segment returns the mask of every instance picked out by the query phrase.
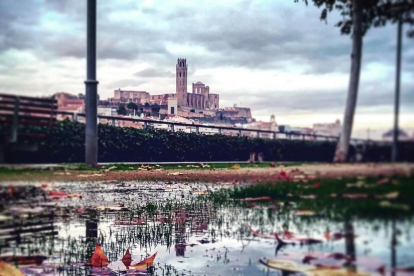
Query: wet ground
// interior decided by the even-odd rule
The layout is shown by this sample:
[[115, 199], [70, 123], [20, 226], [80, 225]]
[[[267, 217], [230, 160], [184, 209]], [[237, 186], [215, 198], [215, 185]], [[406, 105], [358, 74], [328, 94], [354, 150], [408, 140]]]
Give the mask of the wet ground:
[[[301, 264], [352, 267], [353, 271], [362, 271], [377, 275], [414, 275], [414, 232], [412, 211], [394, 218], [329, 215], [329, 210], [322, 213], [297, 209], [297, 202], [264, 198], [260, 199], [234, 200], [223, 199], [217, 191], [233, 187], [229, 185], [164, 181], [154, 182], [130, 181], [103, 181], [98, 182], [69, 183], [57, 182], [52, 184], [20, 182], [2, 186], [3, 196], [10, 199], [2, 201], [0, 220], [1, 259], [10, 259], [9, 263], [17, 265], [27, 275], [112, 275], [108, 268], [92, 268], [84, 264], [92, 257], [96, 242], [100, 244], [110, 262], [120, 261], [126, 250], [130, 251], [133, 261], [138, 262], [157, 252], [153, 266], [147, 272], [133, 272], [132, 275], [280, 275], [280, 270], [270, 268], [265, 264], [270, 258], [293, 261]], [[32, 256], [23, 263], [12, 256]], [[402, 207], [394, 212], [399, 213], [407, 211]], [[319, 200], [309, 197], [301, 200]], [[279, 241], [273, 233], [278, 233]]]
[[141, 165], [115, 164], [103, 166], [99, 168], [77, 170], [75, 166], [46, 167], [42, 166], [37, 167], [43, 169], [33, 169], [33, 166], [4, 166], [0, 168], [0, 181], [60, 181], [64, 182], [103, 181], [114, 180], [115, 182], [122, 181], [132, 181], [138, 179], [148, 181], [166, 180], [175, 181], [190, 182], [199, 181], [220, 184], [245, 183], [253, 183], [274, 181], [281, 172], [285, 172], [300, 171], [311, 179], [316, 178], [330, 178], [345, 177], [368, 176], [392, 176], [396, 175], [405, 176], [414, 176], [414, 164], [410, 163], [399, 163], [395, 164], [379, 163], [345, 164], [301, 163], [274, 163], [272, 167], [270, 163], [246, 164], [240, 164], [241, 169], [231, 169], [232, 164], [227, 164], [228, 168], [223, 168], [223, 164], [207, 164], [200, 163], [193, 165], [178, 165], [174, 166], [154, 165]]

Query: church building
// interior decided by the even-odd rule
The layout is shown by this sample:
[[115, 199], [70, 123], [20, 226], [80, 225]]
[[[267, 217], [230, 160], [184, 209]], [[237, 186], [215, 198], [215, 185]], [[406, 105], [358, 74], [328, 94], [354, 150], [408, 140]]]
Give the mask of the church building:
[[[173, 93], [157, 95], [152, 95], [145, 91], [127, 91], [119, 89], [114, 91], [114, 96], [111, 100], [112, 102], [123, 103], [133, 102], [137, 104], [143, 104], [147, 103], [160, 105], [162, 110], [164, 105], [166, 107], [171, 103], [173, 99], [176, 99], [177, 108], [173, 110], [181, 111], [185, 113], [192, 112], [203, 113], [203, 111], [217, 111], [219, 108], [219, 95], [210, 93], [210, 88], [201, 82], [193, 83], [192, 86], [192, 91], [190, 94], [187, 90], [188, 67], [185, 59], [178, 58], [176, 66], [176, 89], [175, 94]], [[166, 112], [170, 114], [170, 109]]]

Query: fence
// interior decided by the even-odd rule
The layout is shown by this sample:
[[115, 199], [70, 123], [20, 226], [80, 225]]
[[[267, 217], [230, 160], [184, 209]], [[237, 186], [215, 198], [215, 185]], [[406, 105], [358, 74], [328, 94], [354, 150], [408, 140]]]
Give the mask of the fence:
[[[337, 142], [340, 137], [334, 136], [313, 134], [293, 132], [285, 132], [255, 129], [238, 128], [226, 126], [220, 126], [200, 125], [174, 122], [160, 121], [123, 117], [106, 116], [98, 115], [98, 123], [106, 123], [115, 126], [122, 126], [122, 122], [141, 123], [143, 129], [155, 128], [168, 130], [173, 132], [178, 131], [186, 131], [207, 134], [220, 134], [232, 136], [245, 136], [261, 138], [274, 139], [305, 140], [330, 141]], [[77, 113], [56, 111], [56, 114], [61, 115], [73, 121], [84, 121], [79, 118], [85, 118], [85, 113]], [[387, 145], [391, 142], [362, 139], [351, 139], [351, 142], [355, 144], [368, 144]]]

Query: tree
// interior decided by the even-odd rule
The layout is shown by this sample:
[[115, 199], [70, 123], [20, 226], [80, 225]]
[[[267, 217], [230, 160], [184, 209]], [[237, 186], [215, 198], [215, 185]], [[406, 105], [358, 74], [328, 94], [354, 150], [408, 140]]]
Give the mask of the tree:
[[131, 110], [137, 110], [138, 109], [138, 105], [136, 103], [130, 102], [127, 104], [127, 108]]
[[126, 110], [125, 105], [121, 104], [120, 104], [117, 109], [117, 114], [120, 115], [127, 115], [127, 108]]
[[[362, 54], [363, 42], [363, 37], [370, 27], [378, 27], [386, 25], [387, 22], [397, 22], [401, 17], [404, 22], [414, 24], [414, 0], [312, 0], [317, 7], [323, 7], [320, 18], [326, 21], [328, 13], [335, 9], [339, 10], [343, 19], [335, 25], [341, 28], [341, 34], [352, 34], [352, 38], [353, 42], [351, 58], [351, 68], [347, 99], [342, 130], [335, 154], [334, 162], [346, 162], [347, 160], [350, 139], [352, 131], [353, 122], [358, 92]], [[408, 34], [414, 36], [414, 31], [410, 31]], [[309, 0], [303, 0], [307, 5]], [[296, 3], [300, 0], [294, 0]]]

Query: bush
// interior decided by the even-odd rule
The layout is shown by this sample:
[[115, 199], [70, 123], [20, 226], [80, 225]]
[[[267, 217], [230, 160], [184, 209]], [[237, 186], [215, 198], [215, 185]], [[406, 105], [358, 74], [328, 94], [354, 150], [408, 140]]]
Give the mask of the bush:
[[[276, 140], [218, 135], [208, 135], [192, 133], [162, 131], [158, 130], [141, 130], [133, 128], [123, 128], [106, 125], [99, 125], [98, 129], [99, 137], [98, 143], [99, 151], [99, 162], [162, 162], [185, 161], [247, 161], [250, 151], [263, 152], [266, 160], [273, 161], [327, 162], [332, 162], [336, 144], [328, 141]], [[31, 153], [26, 152], [9, 156], [7, 163], [51, 163], [84, 162], [85, 125], [81, 123], [65, 121], [60, 121], [56, 127], [52, 128], [31, 127], [24, 130], [33, 133], [46, 133], [46, 139], [39, 142], [39, 151]], [[369, 149], [370, 156], [367, 160], [380, 162], [386, 152], [389, 156], [390, 147], [380, 148], [372, 145]], [[406, 157], [414, 158], [407, 151]], [[414, 149], [411, 144], [411, 153]]]

